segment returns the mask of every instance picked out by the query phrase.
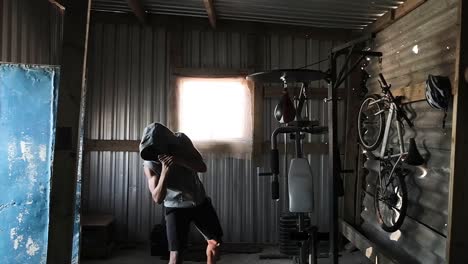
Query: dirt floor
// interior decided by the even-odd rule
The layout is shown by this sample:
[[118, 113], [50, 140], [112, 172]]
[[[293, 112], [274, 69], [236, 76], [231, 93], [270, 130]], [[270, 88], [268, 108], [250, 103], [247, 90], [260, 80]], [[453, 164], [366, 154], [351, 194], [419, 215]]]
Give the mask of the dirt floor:
[[[257, 246], [251, 245], [243, 251], [252, 252], [259, 252], [250, 254], [240, 253], [231, 253], [234, 252], [243, 252], [242, 248], [227, 248], [222, 254], [218, 263], [223, 264], [290, 264], [294, 263], [292, 259], [260, 259], [265, 256], [279, 256], [278, 248], [273, 246]], [[80, 262], [83, 264], [166, 264], [167, 260], [162, 259], [159, 257], [150, 256], [149, 246], [140, 245], [129, 248], [114, 250], [110, 258], [101, 260], [97, 259], [84, 259]], [[342, 252], [340, 258], [339, 264], [367, 264], [372, 263], [359, 251], [355, 251], [353, 252]], [[183, 263], [192, 264], [199, 264], [204, 262], [202, 251], [198, 250], [197, 252], [192, 252], [188, 258], [190, 261], [186, 261]], [[326, 264], [330, 261], [326, 258], [326, 249], [324, 251], [319, 259], [317, 264]]]

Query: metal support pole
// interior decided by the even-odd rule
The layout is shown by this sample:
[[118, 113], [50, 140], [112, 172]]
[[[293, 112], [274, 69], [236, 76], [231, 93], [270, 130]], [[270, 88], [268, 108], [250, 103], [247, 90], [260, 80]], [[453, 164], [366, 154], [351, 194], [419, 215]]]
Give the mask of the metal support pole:
[[330, 233], [330, 253], [331, 263], [338, 264], [338, 198], [336, 194], [336, 178], [339, 174], [337, 160], [337, 120], [337, 106], [336, 89], [334, 88], [336, 80], [336, 59], [335, 54], [331, 53], [331, 82], [328, 87], [328, 99], [329, 97], [328, 106], [328, 127], [329, 131], [328, 135], [329, 141], [328, 143], [329, 147], [329, 167], [328, 171], [331, 183], [329, 192], [330, 196], [330, 227], [329, 225]]
[[296, 154], [296, 158], [302, 158], [303, 156], [301, 142], [301, 134], [298, 130], [295, 134], [295, 138]]
[[[380, 52], [365, 51], [361, 49], [354, 49], [356, 45], [364, 42], [374, 37], [372, 34], [352, 41], [339, 46], [333, 49], [330, 55], [330, 82], [328, 86], [328, 97], [326, 101], [328, 104], [328, 113], [329, 163], [328, 170], [331, 184], [329, 192], [330, 196], [330, 253], [331, 263], [338, 264], [338, 243], [339, 239], [338, 216], [338, 189], [340, 182], [341, 167], [338, 149], [337, 130], [337, 97], [336, 90], [346, 79], [349, 75], [359, 64], [366, 56], [383, 56]], [[337, 75], [337, 57], [346, 53], [348, 52], [345, 64]], [[361, 54], [360, 58], [349, 67], [349, 59], [352, 54]]]
[[317, 240], [317, 229], [316, 227], [312, 227], [311, 231], [310, 229], [309, 246], [309, 264], [317, 264], [317, 247], [318, 249]]
[[[305, 241], [301, 241], [300, 244], [301, 244], [299, 254], [299, 263], [302, 264], [306, 264], [307, 262], [307, 258], [306, 254], [307, 252], [307, 248], [305, 247], [306, 243]], [[298, 230], [299, 232], [303, 232], [304, 230], [304, 217], [303, 213], [299, 213], [298, 216]]]
[[81, 176], [83, 144], [83, 123], [85, 112], [86, 86], [86, 71], [89, 28], [91, 12], [91, 0], [74, 1], [70, 0], [60, 1], [65, 7], [63, 26], [63, 33], [60, 80], [56, 121], [56, 127], [67, 127], [73, 132], [68, 138], [72, 145], [62, 149], [56, 145], [53, 155], [53, 164], [51, 181], [49, 227], [47, 250], [47, 264], [54, 264], [71, 263], [74, 252], [79, 251], [73, 245], [73, 235], [76, 211], [76, 197], [77, 181]]

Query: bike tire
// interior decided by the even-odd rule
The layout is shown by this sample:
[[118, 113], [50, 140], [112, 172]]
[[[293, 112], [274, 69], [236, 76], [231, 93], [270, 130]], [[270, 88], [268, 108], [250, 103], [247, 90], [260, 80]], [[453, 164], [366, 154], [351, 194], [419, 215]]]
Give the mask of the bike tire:
[[378, 196], [379, 177], [377, 177], [376, 182], [376, 187], [374, 195], [374, 205], [377, 218], [379, 223], [380, 223], [381, 227], [384, 231], [392, 233], [400, 229], [406, 217], [408, 201], [407, 187], [404, 178], [399, 169], [393, 173], [396, 173], [395, 178], [397, 178], [399, 182], [401, 189], [401, 207], [399, 210], [399, 215], [398, 220], [394, 223], [390, 225], [385, 222], [382, 218], [382, 213], [379, 206]]
[[[363, 121], [364, 123], [363, 116], [363, 109], [366, 105], [367, 102], [372, 100], [375, 101], [381, 98], [378, 94], [373, 94], [366, 97], [362, 102], [360, 106], [358, 115], [357, 120], [357, 125], [359, 142], [365, 150], [372, 151], [378, 148], [381, 143], [383, 139], [385, 126], [385, 116], [383, 110], [378, 116], [378, 122], [379, 127], [377, 131], [378, 134], [374, 142], [368, 142], [364, 139], [363, 130]], [[377, 103], [375, 104], [379, 111], [383, 109], [383, 103]]]

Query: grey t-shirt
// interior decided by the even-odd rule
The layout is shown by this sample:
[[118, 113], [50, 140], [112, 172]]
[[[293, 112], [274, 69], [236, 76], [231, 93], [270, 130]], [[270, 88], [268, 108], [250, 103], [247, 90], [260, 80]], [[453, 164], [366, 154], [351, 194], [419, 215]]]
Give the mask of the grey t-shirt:
[[[166, 176], [167, 192], [164, 201], [164, 207], [183, 208], [193, 207], [202, 204], [206, 198], [206, 194], [202, 183], [197, 173], [189, 169], [179, 165], [174, 165], [174, 166], [170, 174]], [[161, 174], [162, 166], [161, 162], [145, 160], [143, 164], [146, 167], [151, 170], [159, 176]], [[177, 133], [176, 136], [182, 141], [189, 140], [183, 133]]]

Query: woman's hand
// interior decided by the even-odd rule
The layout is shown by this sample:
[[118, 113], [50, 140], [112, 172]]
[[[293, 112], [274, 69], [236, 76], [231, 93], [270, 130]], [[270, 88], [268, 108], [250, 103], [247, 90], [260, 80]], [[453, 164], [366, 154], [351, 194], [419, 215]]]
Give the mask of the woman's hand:
[[172, 167], [173, 164], [175, 164], [175, 158], [174, 156], [166, 155], [159, 155], [158, 158], [162, 165], [162, 170], [161, 174], [167, 174], [168, 170]]
[[206, 165], [201, 157], [187, 157], [187, 158], [183, 155], [181, 154], [176, 156], [166, 155], [159, 155], [158, 158], [162, 164], [162, 172], [164, 172], [168, 170], [171, 166], [177, 164], [177, 165], [182, 166], [191, 170], [195, 172], [206, 172], [207, 168], [206, 169]]
[[[175, 160], [173, 156], [163, 155], [159, 155], [158, 158], [162, 165], [162, 169], [159, 178], [149, 174], [148, 180], [149, 188], [151, 192], [153, 200], [159, 204], [161, 204], [164, 200], [167, 192], [166, 183], [166, 175], [170, 174], [170, 170]], [[149, 170], [145, 169], [145, 173], [151, 174]]]

